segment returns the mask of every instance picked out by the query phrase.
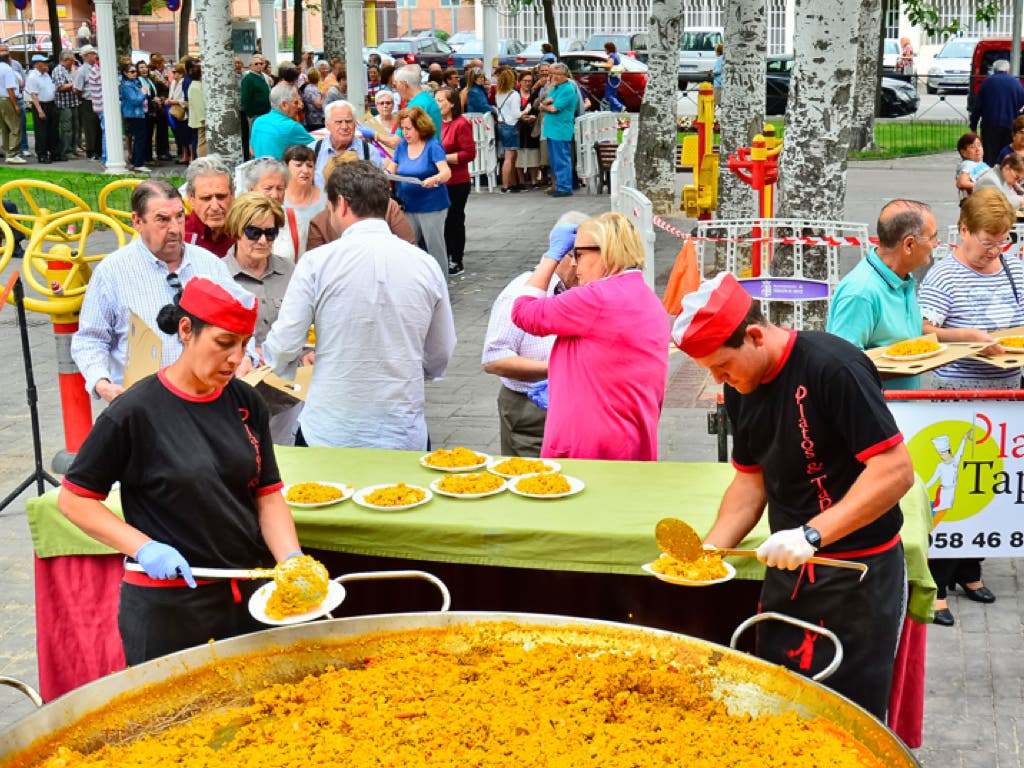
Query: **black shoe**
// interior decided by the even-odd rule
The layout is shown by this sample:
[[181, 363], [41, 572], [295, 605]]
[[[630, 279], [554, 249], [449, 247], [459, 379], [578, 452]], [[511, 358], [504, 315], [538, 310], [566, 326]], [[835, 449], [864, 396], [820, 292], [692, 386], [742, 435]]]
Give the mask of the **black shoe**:
[[957, 584], [964, 592], [967, 597], [973, 601], [988, 604], [994, 603], [996, 599], [995, 595], [984, 585], [977, 589], [971, 589], [967, 587], [965, 582], [958, 581]]
[[953, 626], [955, 623], [955, 619], [948, 608], [936, 609], [934, 613], [933, 623], [942, 626]]
[[455, 263], [450, 263], [448, 271], [449, 275], [458, 275], [464, 273], [464, 265], [460, 262]]
[[556, 190], [548, 194], [555, 198], [569, 197], [573, 196], [573, 192], [569, 191], [560, 191]]

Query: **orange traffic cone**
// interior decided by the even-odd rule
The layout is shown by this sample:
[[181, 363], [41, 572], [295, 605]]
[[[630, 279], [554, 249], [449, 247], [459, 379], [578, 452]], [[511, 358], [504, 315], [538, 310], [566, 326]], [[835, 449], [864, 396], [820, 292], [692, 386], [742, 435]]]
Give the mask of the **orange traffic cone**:
[[698, 289], [700, 282], [697, 254], [695, 243], [691, 238], [687, 238], [679, 252], [670, 275], [662, 303], [670, 315], [677, 315], [681, 309], [681, 304], [684, 296]]

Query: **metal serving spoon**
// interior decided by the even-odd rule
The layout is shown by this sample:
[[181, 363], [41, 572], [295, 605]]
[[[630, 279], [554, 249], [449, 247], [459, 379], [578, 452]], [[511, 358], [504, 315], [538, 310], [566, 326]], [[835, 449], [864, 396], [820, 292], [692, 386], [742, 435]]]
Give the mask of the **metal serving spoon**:
[[[692, 562], [700, 558], [704, 551], [700, 537], [692, 527], [680, 519], [672, 518], [664, 518], [657, 523], [655, 531], [656, 541], [661, 551], [682, 562]], [[815, 556], [806, 561], [815, 564], [857, 570], [861, 572], [860, 581], [862, 581], [868, 569], [867, 565], [859, 562]], [[723, 556], [736, 556], [757, 557], [757, 551], [753, 549], [737, 549], [717, 548], [715, 551]]]

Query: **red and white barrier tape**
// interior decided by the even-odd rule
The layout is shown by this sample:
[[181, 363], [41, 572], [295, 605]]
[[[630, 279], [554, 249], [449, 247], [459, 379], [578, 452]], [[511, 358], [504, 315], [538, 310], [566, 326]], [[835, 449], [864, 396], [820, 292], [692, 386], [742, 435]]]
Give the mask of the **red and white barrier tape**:
[[682, 239], [691, 239], [704, 242], [775, 243], [789, 245], [799, 244], [806, 245], [822, 245], [836, 247], [849, 246], [878, 245], [878, 238], [869, 237], [866, 242], [856, 237], [782, 237], [767, 236], [757, 237], [738, 237], [732, 238], [695, 236], [678, 229], [656, 215], [652, 220], [652, 224]]

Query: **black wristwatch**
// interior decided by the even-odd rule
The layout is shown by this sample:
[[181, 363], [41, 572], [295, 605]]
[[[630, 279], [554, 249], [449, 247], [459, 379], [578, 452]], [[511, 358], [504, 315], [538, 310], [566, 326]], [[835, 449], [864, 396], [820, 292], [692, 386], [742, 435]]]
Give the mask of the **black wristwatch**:
[[820, 548], [821, 544], [821, 536], [818, 530], [805, 524], [802, 528], [806, 541], [816, 550]]

